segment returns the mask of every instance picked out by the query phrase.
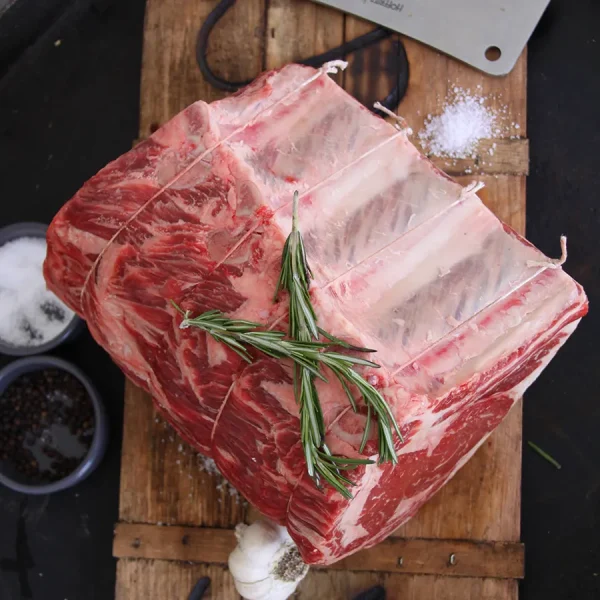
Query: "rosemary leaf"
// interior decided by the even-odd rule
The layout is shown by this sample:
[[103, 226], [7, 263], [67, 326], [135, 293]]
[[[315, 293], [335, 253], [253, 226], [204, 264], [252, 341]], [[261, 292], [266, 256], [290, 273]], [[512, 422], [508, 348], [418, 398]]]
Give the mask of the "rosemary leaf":
[[371, 426], [371, 405], [368, 405], [367, 409], [368, 408], [366, 424], [361, 443], [359, 450], [360, 454], [363, 452], [367, 442], [369, 438]]
[[528, 440], [528, 445], [537, 453], [555, 467], [555, 468], [560, 470], [562, 468], [560, 463], [559, 463], [549, 454], [534, 443]]
[[334, 345], [342, 347], [349, 350], [354, 351], [368, 353], [373, 353], [377, 351], [372, 349], [356, 346], [334, 336], [328, 332], [319, 327], [318, 328], [318, 332], [324, 337], [334, 344]]
[[327, 460], [334, 463], [340, 465], [340, 468], [347, 469], [356, 466], [364, 464], [374, 464], [374, 461], [367, 459], [354, 459], [343, 457], [334, 456], [334, 455], [317, 450], [317, 453]]

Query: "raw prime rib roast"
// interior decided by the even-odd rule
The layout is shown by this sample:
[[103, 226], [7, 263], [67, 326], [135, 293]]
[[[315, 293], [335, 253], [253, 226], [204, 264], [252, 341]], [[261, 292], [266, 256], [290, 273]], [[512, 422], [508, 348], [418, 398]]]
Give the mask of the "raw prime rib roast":
[[[262, 514], [287, 527], [306, 562], [325, 565], [382, 540], [409, 518], [464, 465], [571, 334], [588, 307], [584, 291], [559, 266], [501, 222], [480, 201], [473, 186], [464, 188], [439, 171], [409, 143], [406, 131], [372, 114], [333, 82], [330, 63], [320, 70], [294, 65], [264, 74], [238, 94], [208, 105], [200, 101], [188, 107], [147, 139], [100, 171], [60, 210], [49, 229], [45, 275], [50, 289], [88, 322], [90, 331], [131, 380], [151, 394], [159, 410], [185, 440], [214, 461], [223, 474]], [[382, 368], [362, 373], [383, 393], [401, 427], [405, 442], [395, 439], [399, 463], [363, 466], [349, 473], [356, 484], [350, 501], [328, 486], [320, 492], [306, 472], [289, 364], [257, 354], [252, 365], [196, 328], [179, 329], [181, 319], [169, 299], [195, 314], [217, 308], [231, 316], [286, 328], [287, 301], [273, 302], [283, 243], [291, 228], [291, 202], [295, 189], [300, 193], [299, 222], [315, 277], [311, 293], [321, 327], [342, 338], [378, 351], [371, 356]], [[327, 428], [327, 442], [333, 453], [356, 458], [366, 422], [366, 409], [354, 414], [340, 385], [317, 383]], [[363, 454], [377, 459], [377, 427]]]

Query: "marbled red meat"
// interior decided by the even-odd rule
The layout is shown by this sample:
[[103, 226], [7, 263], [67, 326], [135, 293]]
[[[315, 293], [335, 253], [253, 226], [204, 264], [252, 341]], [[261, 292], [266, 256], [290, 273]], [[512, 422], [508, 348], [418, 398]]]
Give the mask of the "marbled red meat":
[[[584, 291], [561, 268], [495, 218], [480, 202], [473, 187], [464, 188], [441, 173], [411, 145], [405, 131], [375, 116], [339, 88], [322, 70], [293, 65], [263, 75], [241, 93], [209, 105], [199, 101], [180, 113], [145, 141], [101, 170], [63, 207], [50, 226], [45, 273], [50, 289], [87, 320], [91, 333], [135, 383], [150, 392], [161, 411], [188, 442], [215, 461], [223, 474], [263, 513], [287, 527], [307, 562], [326, 564], [383, 539], [410, 517], [468, 460], [554, 355], [588, 309]], [[348, 501], [329, 488], [320, 493], [306, 473], [299, 437], [298, 411], [290, 383], [290, 366], [260, 356], [249, 366], [234, 353], [196, 329], [181, 329], [170, 298], [195, 314], [215, 307], [232, 316], [281, 326], [286, 314], [285, 302], [272, 303], [283, 243], [290, 229], [290, 204], [294, 190], [300, 191], [300, 224], [315, 277], [311, 294], [322, 326], [336, 335], [375, 349], [380, 370], [364, 373], [384, 394], [401, 426], [406, 441], [395, 440], [400, 464], [362, 467], [352, 472], [355, 499]], [[365, 412], [353, 413], [339, 385], [318, 383], [331, 450], [355, 458], [365, 425]], [[377, 457], [376, 427], [364, 454]]]

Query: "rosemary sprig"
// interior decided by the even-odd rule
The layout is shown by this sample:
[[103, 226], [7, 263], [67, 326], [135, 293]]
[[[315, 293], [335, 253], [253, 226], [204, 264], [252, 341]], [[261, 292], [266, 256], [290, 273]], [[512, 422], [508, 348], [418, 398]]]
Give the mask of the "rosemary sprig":
[[317, 319], [315, 312], [310, 300], [309, 289], [313, 275], [307, 261], [303, 239], [298, 228], [298, 192], [294, 192], [292, 207], [292, 230], [285, 243], [282, 254], [280, 274], [276, 288], [274, 300], [278, 299], [280, 291], [285, 290], [289, 293], [289, 326], [290, 338], [309, 342], [311, 338], [318, 339], [319, 335], [319, 330], [316, 323]]
[[[355, 366], [380, 367], [376, 363], [359, 357], [345, 355], [331, 350], [332, 345], [359, 352], [373, 352], [373, 350], [352, 345], [332, 335], [318, 327], [316, 314], [310, 300], [309, 287], [313, 275], [308, 264], [302, 236], [298, 228], [298, 192], [293, 198], [292, 230], [285, 243], [282, 256], [281, 270], [275, 294], [275, 300], [283, 289], [289, 294], [289, 340], [283, 331], [264, 331], [261, 324], [247, 320], [231, 319], [218, 310], [211, 310], [194, 317], [171, 301], [182, 317], [180, 328], [198, 327], [234, 351], [247, 362], [253, 362], [248, 346], [279, 360], [287, 357], [293, 364], [293, 383], [295, 396], [299, 406], [302, 444], [309, 474], [319, 486], [324, 480], [347, 498], [353, 498], [347, 487], [355, 484], [341, 472], [374, 462], [367, 459], [352, 459], [333, 455], [325, 442], [325, 426], [322, 411], [315, 384], [316, 377], [327, 383], [320, 366], [326, 366], [331, 370], [342, 386], [354, 411], [358, 410], [352, 389], [357, 389], [367, 408], [367, 421], [360, 448], [361, 453], [369, 438], [372, 416], [377, 420], [379, 437], [379, 462], [397, 462], [393, 441], [393, 430], [403, 442], [401, 433], [388, 404], [378, 390], [354, 370]], [[329, 341], [325, 343], [318, 341], [320, 335]]]
[[[316, 314], [310, 300], [309, 287], [313, 275], [307, 261], [303, 239], [298, 226], [298, 192], [294, 193], [292, 207], [292, 230], [285, 243], [282, 255], [281, 270], [275, 293], [276, 300], [281, 290], [286, 290], [289, 295], [289, 333], [291, 338], [304, 342], [318, 339], [320, 334], [335, 345], [356, 351], [373, 352], [369, 349], [353, 346], [318, 327]], [[320, 353], [318, 360], [332, 371], [342, 386], [354, 411], [358, 409], [350, 386], [354, 386], [362, 396], [368, 411], [366, 428], [361, 443], [360, 451], [362, 452], [368, 440], [372, 411], [377, 418], [379, 433], [379, 462], [397, 462], [392, 436], [393, 428], [402, 441], [402, 436], [392, 413], [382, 395], [353, 369], [354, 365], [379, 366], [369, 361], [328, 351]], [[320, 405], [314, 384], [314, 373], [305, 374], [305, 367], [294, 365], [294, 385], [296, 397], [300, 407], [302, 433], [311, 432], [311, 436], [302, 436], [309, 474], [319, 483], [321, 468], [328, 466], [327, 476], [332, 475], [338, 484], [349, 483], [348, 479], [342, 476], [325, 443], [325, 430], [320, 410]], [[303, 419], [310, 422], [306, 427], [302, 426]], [[321, 453], [315, 452], [315, 448], [322, 448]]]
[[[300, 414], [301, 438], [308, 472], [319, 487], [324, 480], [346, 497], [352, 497], [346, 486], [354, 484], [340, 472], [361, 464], [368, 464], [373, 462], [365, 459], [347, 463], [347, 459], [333, 455], [325, 442], [325, 425], [315, 383], [315, 374], [301, 364], [293, 363], [293, 379], [294, 391]], [[309, 289], [313, 275], [307, 261], [303, 240], [298, 227], [298, 192], [294, 192], [292, 208], [292, 230], [285, 243], [282, 255], [280, 276], [276, 288], [275, 301], [283, 289], [289, 294], [289, 337], [303, 343], [317, 341], [319, 337], [316, 314], [310, 300]], [[345, 345], [344, 341], [334, 338], [338, 345]], [[356, 404], [352, 398], [352, 406], [356, 411]], [[323, 360], [320, 355], [314, 360]], [[344, 389], [348, 389], [344, 381]]]
[[250, 346], [274, 358], [281, 359], [291, 359], [295, 364], [305, 367], [326, 383], [326, 378], [319, 370], [318, 362], [325, 361], [337, 368], [350, 368], [354, 365], [360, 365], [378, 368], [377, 364], [369, 360], [341, 354], [327, 350], [330, 344], [312, 341], [302, 342], [295, 340], [285, 339], [287, 334], [282, 331], [260, 329], [264, 326], [259, 323], [245, 320], [231, 319], [218, 310], [207, 311], [193, 318], [189, 311], [183, 311], [174, 301], [170, 302], [183, 317], [179, 327], [183, 329], [193, 327], [201, 329], [212, 336], [216, 340], [225, 344], [233, 350], [246, 361], [252, 363], [252, 358], [246, 346]]
[[281, 359], [287, 358], [306, 368], [316, 376], [326, 381], [315, 362], [315, 358], [326, 344], [318, 343], [304, 344], [285, 339], [286, 334], [281, 331], [274, 331], [260, 330], [263, 326], [259, 323], [245, 320], [230, 319], [220, 311], [216, 310], [207, 311], [195, 317], [191, 317], [190, 312], [182, 310], [175, 302], [170, 301], [183, 318], [180, 324], [180, 328], [196, 327], [211, 335], [215, 340], [225, 344], [247, 362], [252, 363], [252, 357], [248, 351], [247, 346], [253, 347], [265, 354], [274, 358]]

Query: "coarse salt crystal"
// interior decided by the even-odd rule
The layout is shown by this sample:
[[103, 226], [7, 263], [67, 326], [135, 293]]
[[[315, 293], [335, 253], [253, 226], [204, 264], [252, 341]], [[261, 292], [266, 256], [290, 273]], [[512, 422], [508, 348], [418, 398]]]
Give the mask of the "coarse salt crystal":
[[485, 106], [485, 101], [483, 97], [471, 94], [469, 90], [464, 90], [454, 87], [455, 98], [451, 101], [447, 102], [441, 114], [430, 117], [426, 120], [424, 127], [418, 136], [425, 151], [438, 156], [456, 158], [466, 158], [473, 155], [480, 140], [492, 137], [496, 118], [495, 112]]
[[43, 238], [21, 237], [3, 244], [0, 248], [0, 339], [15, 346], [35, 346], [48, 342], [60, 334], [75, 314], [47, 289], [42, 270], [46, 252], [46, 242]]
[[236, 488], [231, 485], [227, 480], [223, 478], [214, 460], [206, 457], [198, 453], [198, 462], [201, 469], [212, 476], [216, 476], [221, 479], [215, 488], [219, 491], [227, 490], [230, 496], [235, 499], [237, 505], [240, 501], [239, 493]]

